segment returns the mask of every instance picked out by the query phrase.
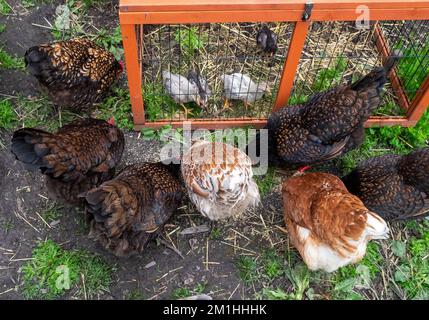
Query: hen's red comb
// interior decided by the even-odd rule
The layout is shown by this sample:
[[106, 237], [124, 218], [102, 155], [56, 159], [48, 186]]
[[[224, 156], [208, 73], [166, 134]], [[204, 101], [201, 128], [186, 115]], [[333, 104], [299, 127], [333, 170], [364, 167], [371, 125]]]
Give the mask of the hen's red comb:
[[307, 170], [311, 169], [311, 166], [305, 166], [300, 168], [299, 167], [298, 172], [303, 173]]
[[122, 60], [120, 60], [119, 63], [121, 67], [121, 72], [125, 71], [124, 70], [124, 64]]
[[114, 117], [111, 117], [107, 122], [111, 125], [115, 125], [115, 121]]

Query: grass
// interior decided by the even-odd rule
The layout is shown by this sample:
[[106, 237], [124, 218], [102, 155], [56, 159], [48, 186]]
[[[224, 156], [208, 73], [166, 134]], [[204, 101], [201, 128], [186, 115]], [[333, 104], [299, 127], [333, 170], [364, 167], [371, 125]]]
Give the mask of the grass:
[[3, 128], [8, 129], [13, 128], [15, 123], [17, 119], [17, 117], [11, 102], [10, 103], [10, 100], [3, 99], [5, 100], [0, 100], [0, 128]]
[[258, 186], [261, 197], [263, 197], [271, 192], [277, 184], [276, 177], [275, 168], [271, 167], [270, 167], [265, 175], [261, 176], [255, 176], [255, 181]]
[[10, 6], [7, 2], [6, 0], [0, 0], [0, 15], [6, 15], [10, 13], [11, 13], [12, 10]]
[[24, 70], [25, 68], [24, 58], [18, 58], [14, 56], [11, 55], [4, 50], [4, 48], [0, 47], [0, 69]]
[[20, 96], [12, 100], [17, 114], [17, 121], [19, 126], [24, 127], [36, 127], [50, 131], [56, 131], [59, 127], [76, 119], [77, 115], [67, 110], [56, 111], [47, 96], [42, 95], [37, 98], [29, 98]]
[[112, 268], [105, 263], [101, 258], [83, 250], [64, 250], [58, 244], [51, 240], [47, 240], [40, 243], [33, 251], [32, 260], [25, 264], [22, 269], [23, 277], [23, 295], [29, 299], [39, 298], [48, 299], [58, 298], [70, 289], [76, 288], [80, 296], [86, 296], [91, 297], [104, 290], [110, 285]]
[[6, 24], [0, 24], [0, 33], [3, 33], [6, 29], [7, 28]]

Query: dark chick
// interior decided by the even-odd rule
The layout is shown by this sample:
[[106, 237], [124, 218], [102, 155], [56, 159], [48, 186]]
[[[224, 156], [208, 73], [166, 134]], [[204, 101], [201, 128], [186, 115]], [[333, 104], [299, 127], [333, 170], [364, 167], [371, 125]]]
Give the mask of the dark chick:
[[374, 211], [387, 220], [411, 219], [424, 217], [429, 215], [429, 148], [418, 149], [405, 156], [397, 155], [387, 155], [376, 157], [360, 163], [355, 170], [342, 179], [350, 192], [358, 196], [370, 210]]
[[277, 37], [275, 33], [268, 28], [269, 27], [265, 25], [258, 31], [256, 39], [257, 43], [257, 47], [261, 50], [266, 54], [270, 56], [274, 56], [278, 49], [277, 44]]
[[47, 184], [50, 195], [69, 204], [76, 205], [80, 204], [79, 194], [99, 185], [103, 182], [110, 179], [114, 176], [115, 168], [120, 161], [124, 147], [124, 136], [120, 129], [103, 120], [91, 119], [81, 119], [62, 127], [57, 133], [50, 133], [34, 128], [16, 130], [13, 135], [11, 151], [19, 161], [23, 162], [28, 170], [40, 170], [47, 178]]
[[361, 145], [364, 138], [364, 124], [374, 110], [380, 105], [382, 88], [386, 82], [388, 73], [400, 57], [394, 54], [386, 62], [383, 67], [378, 67], [361, 79], [350, 85], [338, 86], [325, 92], [318, 93], [311, 97], [308, 102], [302, 105], [287, 106], [271, 114], [268, 120], [270, 159], [273, 164], [307, 165], [321, 162], [336, 158]]
[[29, 72], [37, 78], [42, 86], [47, 90], [49, 96], [55, 105], [67, 108], [78, 113], [89, 113], [93, 104], [101, 102], [106, 96], [111, 86], [119, 77], [123, 70], [122, 63], [118, 62], [110, 52], [101, 48], [91, 41], [87, 39], [74, 39], [35, 46], [27, 50], [25, 54], [25, 62]]
[[187, 78], [190, 82], [198, 87], [199, 97], [199, 105], [203, 108], [207, 108], [208, 100], [212, 94], [212, 93], [209, 86], [208, 85], [207, 81], [201, 74], [194, 71], [189, 71]]
[[96, 239], [108, 250], [117, 256], [124, 256], [142, 252], [147, 242], [161, 230], [163, 226], [180, 204], [182, 197], [182, 188], [178, 179], [179, 165], [173, 175], [170, 167], [160, 163], [145, 163], [127, 166], [118, 176], [83, 195], [86, 203], [86, 211], [91, 222], [91, 235]]

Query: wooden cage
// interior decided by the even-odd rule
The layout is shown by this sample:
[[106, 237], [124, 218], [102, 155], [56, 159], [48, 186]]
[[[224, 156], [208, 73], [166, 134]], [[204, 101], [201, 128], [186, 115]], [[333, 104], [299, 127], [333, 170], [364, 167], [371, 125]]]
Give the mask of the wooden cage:
[[[391, 125], [414, 126], [429, 105], [429, 76], [425, 73], [429, 68], [429, 28], [429, 1], [423, 0], [402, 1], [396, 0], [315, 0], [311, 2], [302, 0], [121, 0], [119, 14], [122, 33], [126, 67], [135, 129], [139, 130], [145, 127], [157, 128], [169, 124], [175, 127], [181, 126], [184, 119], [165, 118], [149, 121], [145, 113], [143, 83], [145, 76], [145, 66], [152, 67], [157, 63], [150, 61], [145, 63], [145, 48], [151, 44], [145, 42], [145, 29], [149, 25], [192, 25], [236, 23], [284, 23], [288, 25], [280, 30], [286, 30], [282, 36], [287, 43], [284, 47], [284, 57], [279, 68], [279, 77], [274, 86], [275, 94], [268, 110], [275, 110], [291, 102], [289, 99], [298, 85], [297, 75], [301, 67], [315, 62], [311, 52], [315, 42], [308, 42], [315, 30], [327, 25], [327, 33], [341, 32], [341, 27], [334, 29], [335, 22], [354, 23], [362, 13], [362, 7], [368, 10], [371, 29], [369, 35], [374, 46], [369, 53], [375, 52], [381, 61], [388, 56], [392, 45], [409, 45], [409, 59], [418, 59], [419, 65], [412, 67], [413, 77], [419, 77], [419, 87], [411, 95], [406, 93], [407, 87], [396, 68], [390, 75], [390, 86], [394, 93], [396, 103], [402, 110], [402, 115], [374, 115], [367, 121], [367, 126], [382, 126]], [[267, 113], [250, 116], [243, 115], [232, 117], [202, 117], [190, 118], [193, 128], [213, 129], [248, 125], [259, 128], [265, 125]], [[411, 41], [402, 39], [411, 35], [421, 40], [418, 49]], [[159, 48], [153, 55], [167, 55], [168, 49]], [[198, 30], [212, 30], [221, 32], [222, 28], [203, 27]], [[354, 48], [343, 49], [343, 54], [347, 50], [349, 56], [353, 56]], [[162, 43], [164, 29], [159, 32], [160, 43]], [[312, 59], [308, 64], [303, 63], [308, 56]], [[361, 41], [356, 35], [355, 44]], [[396, 36], [395, 44], [391, 41]], [[177, 54], [172, 50], [172, 57]], [[241, 39], [237, 37], [232, 43]], [[162, 68], [160, 61], [158, 68]]]

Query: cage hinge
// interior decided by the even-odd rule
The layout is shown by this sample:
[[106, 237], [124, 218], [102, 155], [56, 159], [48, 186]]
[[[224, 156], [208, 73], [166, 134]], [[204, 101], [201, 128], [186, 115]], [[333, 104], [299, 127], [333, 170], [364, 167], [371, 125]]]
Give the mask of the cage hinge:
[[307, 21], [311, 16], [312, 11], [314, 3], [310, 1], [305, 4], [304, 11], [302, 17], [302, 21]]

